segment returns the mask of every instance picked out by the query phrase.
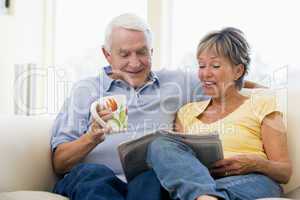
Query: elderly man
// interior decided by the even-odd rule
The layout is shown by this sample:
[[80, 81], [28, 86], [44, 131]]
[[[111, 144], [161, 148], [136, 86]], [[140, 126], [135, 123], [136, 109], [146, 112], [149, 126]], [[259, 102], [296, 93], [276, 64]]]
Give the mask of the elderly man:
[[[98, 76], [80, 81], [76, 84], [55, 121], [51, 141], [51, 146], [53, 154], [53, 165], [56, 172], [65, 176], [55, 185], [54, 192], [67, 196], [72, 199], [80, 200], [87, 199], [109, 200], [130, 199], [160, 199], [163, 194], [158, 181], [153, 171], [145, 172], [127, 184], [119, 178], [123, 173], [117, 152], [117, 145], [121, 142], [149, 133], [160, 128], [172, 128], [176, 111], [184, 104], [192, 100], [198, 100], [201, 96], [201, 89], [195, 72], [192, 76], [184, 72], [160, 71], [156, 73], [151, 71], [152, 39], [150, 28], [138, 17], [131, 14], [123, 14], [113, 19], [107, 27], [105, 38], [105, 43], [102, 50], [110, 66], [104, 67]], [[123, 133], [109, 135], [103, 140], [103, 135], [111, 130], [102, 127], [92, 119], [89, 109], [92, 103], [101, 97], [116, 94], [126, 95], [128, 104], [128, 131]], [[105, 115], [106, 110], [100, 110], [99, 115]]]

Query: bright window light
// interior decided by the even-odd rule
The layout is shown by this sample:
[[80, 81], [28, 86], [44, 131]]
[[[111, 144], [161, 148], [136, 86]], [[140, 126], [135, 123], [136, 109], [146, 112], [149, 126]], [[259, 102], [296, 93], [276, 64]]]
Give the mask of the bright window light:
[[252, 63], [250, 67], [251, 74], [263, 74], [269, 72], [275, 68], [279, 68], [285, 65], [299, 63], [298, 56], [299, 52], [298, 48], [300, 44], [300, 29], [298, 25], [300, 17], [298, 2], [297, 0], [246, 0], [242, 1], [238, 0], [228, 0], [224, 1], [216, 0], [192, 0], [186, 1], [178, 0], [174, 0], [172, 14], [172, 47], [171, 60], [172, 66], [179, 67], [195, 67], [196, 63], [195, 56], [195, 50], [198, 43], [201, 38], [210, 31], [220, 29], [224, 27], [232, 26], [241, 29], [245, 34], [252, 48]]
[[67, 68], [75, 72], [75, 78], [78, 79], [87, 76], [95, 75], [101, 66], [107, 65], [106, 61], [101, 51], [101, 47], [104, 39], [104, 31], [106, 26], [112, 18], [123, 13], [134, 13], [142, 17], [147, 21], [147, 0], [129, 0], [125, 1], [115, 0], [106, 1], [92, 0], [79, 0], [75, 1], [71, 0], [61, 0], [56, 1], [55, 14], [55, 37], [54, 35], [55, 48], [54, 63], [55, 67], [63, 68]]

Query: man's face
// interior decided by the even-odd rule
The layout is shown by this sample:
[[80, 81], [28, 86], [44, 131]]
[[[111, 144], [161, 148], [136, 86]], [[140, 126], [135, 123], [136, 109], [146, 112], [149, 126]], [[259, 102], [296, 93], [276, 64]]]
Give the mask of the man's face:
[[151, 68], [151, 58], [152, 50], [147, 42], [144, 32], [138, 31], [130, 30], [122, 28], [114, 28], [112, 35], [112, 40], [111, 51], [110, 53], [103, 49], [104, 54], [107, 60], [111, 66], [113, 71], [113, 78], [121, 79], [127, 82], [131, 86], [136, 88], [142, 86], [146, 82], [150, 72]]

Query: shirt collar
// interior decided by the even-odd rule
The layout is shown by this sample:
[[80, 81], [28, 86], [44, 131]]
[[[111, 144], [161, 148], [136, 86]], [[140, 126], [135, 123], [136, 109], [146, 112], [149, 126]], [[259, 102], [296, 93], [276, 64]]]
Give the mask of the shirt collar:
[[160, 84], [159, 78], [157, 74], [156, 73], [151, 71], [149, 77], [149, 81], [153, 82], [153, 83], [157, 84], [158, 87]]
[[[112, 73], [112, 69], [111, 66], [106, 66], [104, 67], [103, 68], [103, 84], [104, 82], [103, 86], [106, 92], [108, 92], [109, 91], [116, 80], [113, 79], [108, 76]], [[159, 78], [156, 73], [151, 71], [149, 75], [149, 81], [153, 83], [157, 84], [158, 87], [160, 83], [159, 82]]]
[[208, 106], [211, 101], [211, 98], [208, 99], [203, 101], [196, 102], [194, 105], [195, 105], [194, 109], [196, 112], [196, 117], [197, 117], [204, 112], [204, 111]]

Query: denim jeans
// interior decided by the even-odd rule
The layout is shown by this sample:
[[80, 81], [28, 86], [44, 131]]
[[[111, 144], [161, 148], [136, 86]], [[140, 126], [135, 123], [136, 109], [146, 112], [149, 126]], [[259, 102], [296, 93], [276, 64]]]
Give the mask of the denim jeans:
[[231, 176], [215, 179], [211, 176], [207, 168], [196, 158], [194, 153], [191, 148], [178, 140], [165, 136], [163, 136], [153, 141], [148, 147], [147, 158], [147, 162], [154, 170], [161, 184], [170, 194], [173, 199], [188, 200], [194, 200], [198, 197], [205, 194], [217, 197], [220, 199], [231, 200], [253, 200], [257, 198], [268, 197], [279, 197], [282, 192], [281, 186], [267, 176], [257, 173], [253, 173], [245, 175]]
[[151, 170], [145, 172], [136, 177], [128, 184], [119, 179], [109, 168], [103, 165], [95, 164], [80, 164], [76, 166], [67, 174], [62, 179], [58, 181], [54, 188], [54, 192], [70, 198], [70, 200], [136, 200], [140, 199], [147, 200], [153, 200], [168, 199], [168, 193], [161, 187], [159, 182], [154, 172]]

